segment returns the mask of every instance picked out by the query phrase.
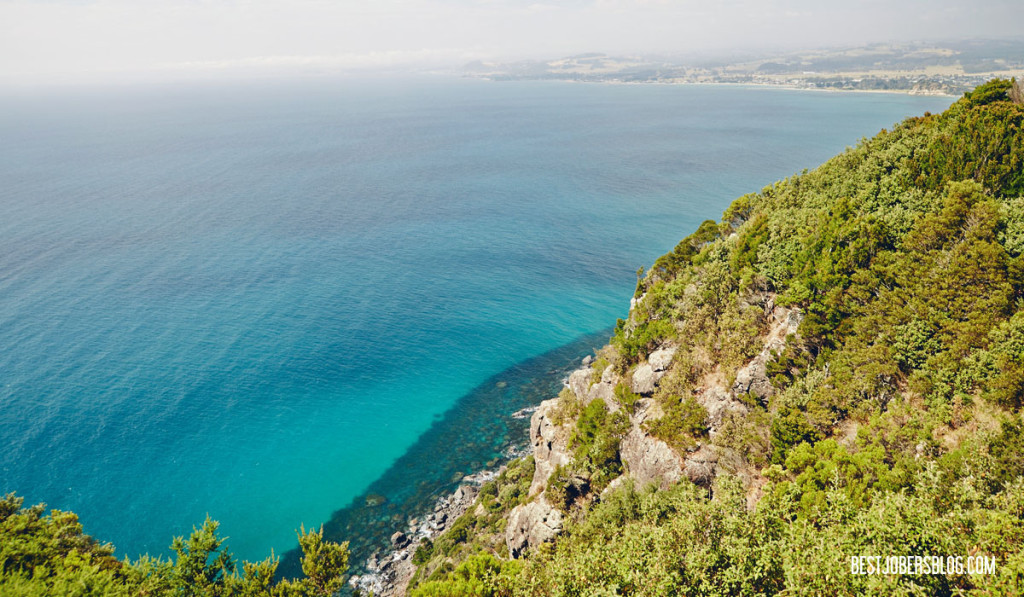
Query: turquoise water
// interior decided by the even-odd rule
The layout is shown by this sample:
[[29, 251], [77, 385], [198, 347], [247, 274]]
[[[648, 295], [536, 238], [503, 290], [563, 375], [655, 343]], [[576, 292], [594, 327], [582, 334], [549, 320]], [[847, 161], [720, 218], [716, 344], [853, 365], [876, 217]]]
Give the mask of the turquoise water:
[[295, 528], [329, 522], [335, 532], [358, 533], [362, 523], [347, 506], [377, 485], [392, 501], [372, 522], [376, 536], [422, 499], [522, 438], [523, 428], [498, 416], [556, 389], [560, 377], [627, 308], [638, 266], [649, 264], [706, 218], [716, 218], [732, 199], [824, 159], [906, 116], [943, 109], [951, 100], [890, 95], [808, 93], [727, 87], [617, 86], [414, 79], [346, 81], [282, 81], [165, 87], [0, 93], [0, 490], [80, 513], [88, 532], [117, 545], [120, 554], [165, 553], [173, 535], [185, 534], [208, 514], [219, 521], [234, 554], [257, 559], [293, 548]]

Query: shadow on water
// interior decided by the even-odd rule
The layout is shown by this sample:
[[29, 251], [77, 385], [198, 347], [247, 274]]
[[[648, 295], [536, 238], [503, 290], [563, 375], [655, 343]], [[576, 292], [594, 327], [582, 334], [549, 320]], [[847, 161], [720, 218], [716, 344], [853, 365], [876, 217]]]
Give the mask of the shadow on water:
[[[336, 511], [324, 525], [324, 536], [332, 541], [350, 541], [352, 573], [363, 573], [365, 561], [374, 551], [387, 549], [391, 533], [406, 529], [409, 517], [425, 515], [432, 510], [438, 498], [451, 493], [463, 482], [464, 476], [508, 462], [512, 447], [524, 447], [528, 442], [529, 417], [513, 418], [512, 413], [556, 396], [565, 377], [580, 364], [581, 358], [607, 343], [611, 329], [579, 338], [569, 344], [524, 361], [490, 378], [459, 399], [449, 411], [418, 439], [414, 445], [348, 506]], [[283, 555], [279, 569], [281, 576], [294, 578], [301, 575], [300, 552], [296, 547]]]

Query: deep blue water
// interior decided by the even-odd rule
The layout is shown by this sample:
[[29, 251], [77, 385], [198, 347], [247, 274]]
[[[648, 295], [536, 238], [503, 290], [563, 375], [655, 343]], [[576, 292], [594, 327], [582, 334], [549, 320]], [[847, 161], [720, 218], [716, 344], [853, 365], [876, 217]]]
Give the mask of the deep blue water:
[[[0, 490], [79, 513], [89, 533], [117, 545], [120, 554], [165, 553], [171, 539], [209, 516], [218, 520], [238, 556], [260, 558], [292, 548], [296, 527], [320, 525], [376, 483], [396, 499], [485, 462], [523, 432], [514, 426], [487, 426], [502, 409], [544, 397], [570, 363], [600, 341], [600, 333], [626, 313], [638, 266], [646, 266], [707, 218], [716, 219], [733, 198], [817, 163], [904, 117], [943, 109], [951, 100], [894, 95], [814, 93], [728, 87], [634, 86], [424, 80], [296, 81], [0, 93]], [[471, 441], [458, 435], [465, 427], [482, 431]], [[406, 453], [421, 436], [420, 453]]]

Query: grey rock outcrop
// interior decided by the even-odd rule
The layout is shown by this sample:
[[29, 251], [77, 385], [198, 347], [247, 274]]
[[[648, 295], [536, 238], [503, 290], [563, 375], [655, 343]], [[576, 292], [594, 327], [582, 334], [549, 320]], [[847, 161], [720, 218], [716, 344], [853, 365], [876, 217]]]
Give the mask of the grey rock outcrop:
[[717, 473], [718, 455], [714, 449], [706, 445], [686, 455], [684, 470], [685, 474], [693, 483], [704, 486], [710, 485]]
[[669, 347], [664, 347], [650, 354], [647, 361], [655, 372], [662, 372], [668, 369], [676, 352], [677, 348], [678, 347], [673, 346]]
[[748, 393], [764, 400], [773, 395], [775, 390], [767, 376], [767, 364], [772, 358], [772, 351], [779, 352], [786, 347], [786, 337], [790, 334], [796, 334], [804, 315], [798, 310], [775, 306], [772, 310], [769, 333], [766, 338], [763, 350], [749, 363], [737, 371], [735, 381], [731, 389], [736, 394]]
[[684, 473], [683, 459], [665, 442], [647, 434], [638, 426], [634, 426], [622, 440], [620, 446], [620, 456], [629, 474], [641, 487], [653, 482], [663, 489], [680, 480]]
[[670, 346], [655, 351], [648, 356], [647, 362], [640, 364], [632, 375], [631, 390], [635, 393], [643, 395], [652, 395], [657, 384], [666, 373], [678, 347]]
[[514, 508], [509, 515], [505, 538], [510, 557], [517, 558], [523, 555], [529, 549], [533, 549], [545, 542], [553, 540], [561, 531], [563, 519], [561, 512], [552, 506], [542, 497], [537, 500]]
[[602, 382], [592, 385], [586, 396], [586, 403], [598, 398], [603, 400], [612, 412], [618, 411], [619, 406], [616, 401], [614, 393], [614, 384]]
[[[665, 346], [650, 354], [646, 360], [638, 364], [629, 378], [630, 389], [642, 397], [631, 410], [629, 430], [621, 441], [619, 451], [626, 473], [609, 485], [605, 492], [631, 479], [639, 486], [655, 484], [663, 489], [685, 478], [697, 484], [709, 487], [720, 470], [741, 470], [743, 462], [733, 462], [713, 445], [700, 443], [685, 451], [676, 449], [647, 431], [647, 423], [664, 415], [660, 405], [651, 398], [662, 379], [673, 366], [676, 346]], [[536, 467], [530, 491], [533, 500], [511, 510], [505, 532], [505, 540], [510, 556], [517, 557], [553, 539], [561, 532], [564, 514], [546, 501], [544, 491], [551, 474], [559, 465], [569, 465], [572, 459], [567, 447], [572, 425], [555, 425], [553, 419], [558, 399], [544, 401], [531, 418], [530, 438]], [[745, 416], [750, 409], [736, 395], [748, 392], [765, 400], [774, 390], [767, 376], [767, 364], [775, 351], [784, 349], [787, 335], [796, 333], [803, 315], [797, 311], [774, 306], [769, 296], [764, 302], [765, 310], [770, 311], [769, 328], [761, 353], [737, 371], [731, 388], [727, 382], [727, 373], [717, 369], [707, 373], [694, 392], [694, 398], [707, 410], [709, 431], [712, 440], [728, 416]], [[623, 407], [615, 399], [615, 387], [621, 380], [611, 365], [607, 367], [595, 383], [591, 362], [569, 375], [566, 385], [582, 405], [600, 398], [614, 411]], [[751, 477], [749, 485], [754, 486], [761, 480]]]
[[648, 396], [653, 394], [656, 384], [660, 379], [661, 375], [653, 370], [649, 363], [645, 363], [637, 367], [632, 376], [631, 385], [631, 391], [638, 394]]
[[751, 362], [737, 371], [736, 380], [732, 389], [736, 394], [748, 393], [762, 399], [766, 399], [774, 393], [774, 388], [767, 376], [766, 365], [771, 356], [768, 352], [761, 352]]
[[561, 426], [555, 425], [551, 419], [550, 414], [557, 405], [558, 399], [552, 399], [543, 402], [531, 418], [530, 436], [532, 451], [536, 467], [530, 490], [531, 496], [540, 493], [544, 488], [548, 479], [557, 466], [567, 464], [570, 459], [566, 448], [568, 441], [569, 431]]
[[749, 411], [745, 405], [733, 399], [733, 395], [723, 387], [716, 385], [707, 385], [696, 396], [696, 401], [705, 408], [708, 414], [707, 420], [710, 434], [713, 437], [721, 426], [726, 414], [731, 411], [745, 414]]
[[569, 375], [568, 386], [573, 393], [582, 400], [585, 399], [590, 388], [591, 377], [592, 373], [590, 369], [585, 367], [574, 371]]

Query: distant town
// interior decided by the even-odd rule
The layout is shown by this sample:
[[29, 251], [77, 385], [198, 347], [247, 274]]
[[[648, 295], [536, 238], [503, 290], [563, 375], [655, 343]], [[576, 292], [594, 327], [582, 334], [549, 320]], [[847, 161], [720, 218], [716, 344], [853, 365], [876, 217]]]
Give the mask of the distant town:
[[985, 40], [896, 44], [876, 44], [862, 47], [825, 49], [769, 55], [737, 55], [725, 57], [614, 56], [600, 53], [583, 54], [551, 60], [538, 60], [503, 63], [473, 62], [464, 67], [465, 76], [495, 80], [556, 80], [611, 83], [724, 84], [766, 85], [806, 89], [865, 91], [892, 91], [916, 94], [943, 94], [958, 95], [992, 78], [1010, 78], [1024, 76], [1024, 39], [1018, 40]]

